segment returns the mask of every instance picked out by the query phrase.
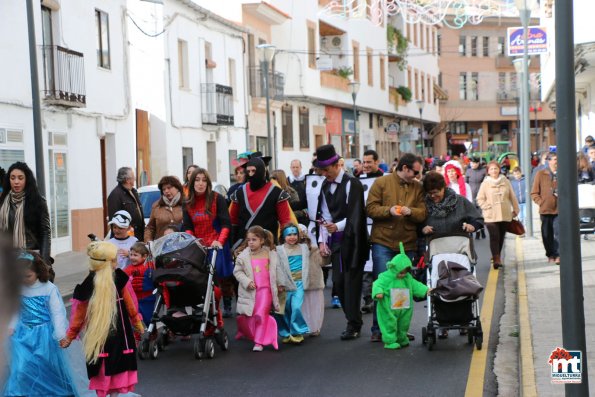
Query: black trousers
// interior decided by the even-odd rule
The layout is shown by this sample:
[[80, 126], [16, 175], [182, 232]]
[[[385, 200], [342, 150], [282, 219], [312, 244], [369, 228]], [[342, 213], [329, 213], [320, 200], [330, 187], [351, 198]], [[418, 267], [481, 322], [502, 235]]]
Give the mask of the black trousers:
[[496, 256], [500, 256], [504, 243], [506, 232], [509, 222], [503, 222], [486, 222], [485, 224], [487, 228], [489, 233], [490, 243], [490, 249], [492, 257]]
[[340, 256], [340, 247], [333, 246], [332, 253], [332, 274], [333, 286], [341, 303], [343, 311], [347, 320], [347, 327], [351, 329], [360, 332], [362, 325], [362, 315], [360, 309], [363, 269], [349, 269], [341, 263]]
[[542, 239], [546, 254], [547, 258], [554, 258], [559, 257], [559, 228], [558, 215], [540, 215], [541, 221], [541, 227]]

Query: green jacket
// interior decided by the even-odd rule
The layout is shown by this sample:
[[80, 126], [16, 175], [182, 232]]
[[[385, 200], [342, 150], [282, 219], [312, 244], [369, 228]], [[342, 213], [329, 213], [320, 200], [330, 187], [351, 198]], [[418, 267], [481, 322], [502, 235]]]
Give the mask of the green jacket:
[[[368, 195], [366, 207], [366, 212], [373, 221], [370, 238], [370, 242], [380, 244], [397, 251], [399, 241], [403, 242], [405, 250], [415, 250], [417, 239], [417, 227], [426, 220], [426, 208], [422, 184], [416, 181], [407, 183], [398, 176], [397, 171], [391, 174], [383, 176], [377, 179], [372, 186]], [[395, 205], [406, 206], [412, 210], [411, 216], [392, 216], [389, 209]]]

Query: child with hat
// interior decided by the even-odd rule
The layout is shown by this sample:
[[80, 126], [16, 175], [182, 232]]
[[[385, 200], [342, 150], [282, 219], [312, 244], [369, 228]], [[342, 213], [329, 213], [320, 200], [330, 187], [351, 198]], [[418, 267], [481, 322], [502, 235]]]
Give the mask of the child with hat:
[[124, 270], [130, 263], [130, 249], [134, 243], [138, 242], [137, 238], [129, 234], [130, 227], [132, 218], [128, 212], [124, 210], [119, 210], [114, 215], [108, 224], [111, 228], [111, 233], [113, 237], [107, 241], [117, 246], [117, 267]]

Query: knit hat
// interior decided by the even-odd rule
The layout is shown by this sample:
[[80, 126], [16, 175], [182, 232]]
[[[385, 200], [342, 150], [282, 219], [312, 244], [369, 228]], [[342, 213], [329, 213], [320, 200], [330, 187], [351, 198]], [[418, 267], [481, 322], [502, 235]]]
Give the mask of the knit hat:
[[451, 182], [448, 176], [449, 169], [454, 169], [456, 173], [457, 177], [457, 181], [459, 188], [459, 194], [464, 197], [466, 197], [466, 184], [464, 178], [462, 174], [462, 166], [458, 161], [454, 160], [450, 160], [445, 164], [444, 169], [444, 175], [445, 181], [447, 186], [449, 186]]

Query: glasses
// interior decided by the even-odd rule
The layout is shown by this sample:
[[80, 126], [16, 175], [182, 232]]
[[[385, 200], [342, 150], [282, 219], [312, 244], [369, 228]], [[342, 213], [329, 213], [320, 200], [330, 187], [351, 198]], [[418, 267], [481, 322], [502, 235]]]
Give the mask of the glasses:
[[420, 171], [419, 170], [415, 170], [411, 168], [408, 169], [411, 171], [412, 171], [414, 176], [416, 176], [420, 174]]

